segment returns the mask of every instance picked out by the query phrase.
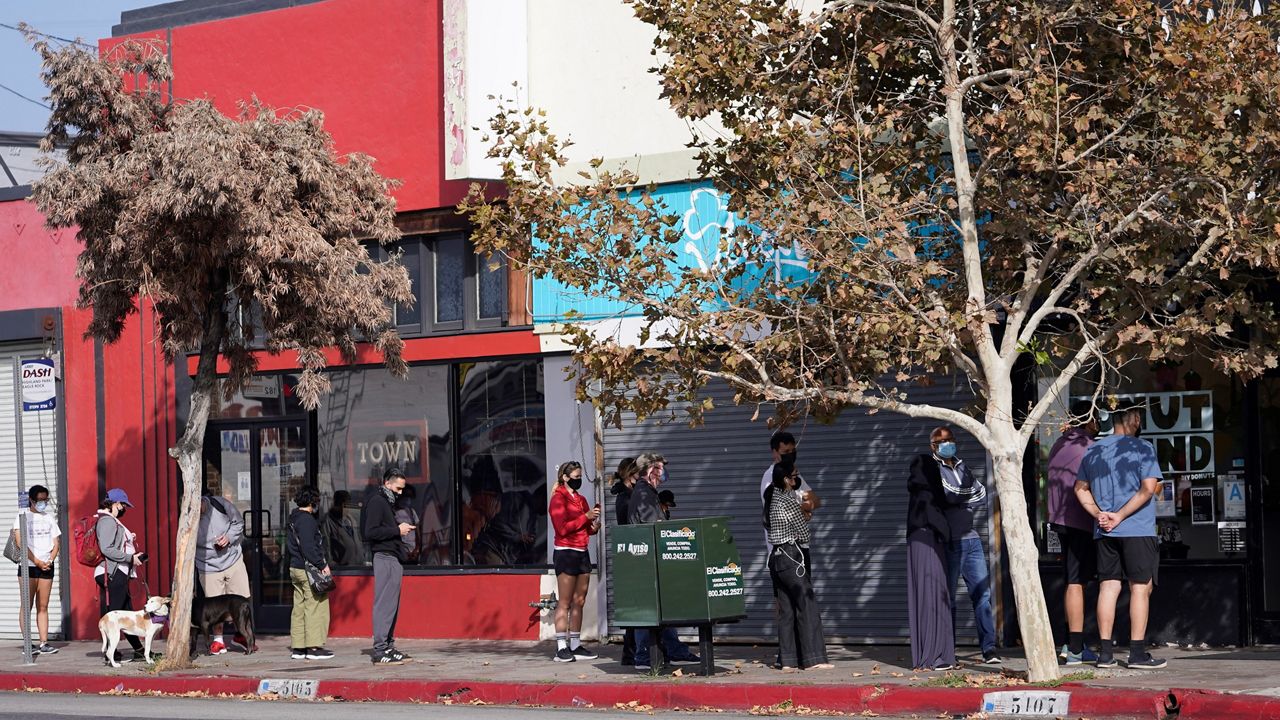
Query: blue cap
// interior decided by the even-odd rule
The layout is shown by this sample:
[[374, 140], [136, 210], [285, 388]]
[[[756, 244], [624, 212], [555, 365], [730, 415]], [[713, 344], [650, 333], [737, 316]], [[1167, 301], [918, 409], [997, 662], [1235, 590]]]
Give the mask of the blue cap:
[[129, 507], [133, 507], [132, 503], [129, 501], [127, 493], [122, 488], [112, 488], [107, 493], [107, 498], [111, 503], [119, 502]]

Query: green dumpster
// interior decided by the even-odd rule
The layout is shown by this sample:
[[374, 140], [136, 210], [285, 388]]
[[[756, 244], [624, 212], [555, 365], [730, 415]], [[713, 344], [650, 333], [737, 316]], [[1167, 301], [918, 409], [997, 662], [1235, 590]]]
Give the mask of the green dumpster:
[[614, 625], [626, 628], [656, 628], [662, 626], [698, 626], [703, 660], [703, 674], [710, 675], [713, 667], [711, 628], [712, 624], [735, 621], [745, 617], [745, 591], [740, 559], [727, 517], [693, 518], [649, 524], [619, 526], [611, 530], [609, 546], [613, 558], [612, 571], [614, 586]]

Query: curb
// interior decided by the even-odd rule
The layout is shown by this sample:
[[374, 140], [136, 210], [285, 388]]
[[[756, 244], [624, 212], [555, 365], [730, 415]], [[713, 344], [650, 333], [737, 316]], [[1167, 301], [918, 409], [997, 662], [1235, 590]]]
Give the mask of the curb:
[[[986, 693], [1007, 690], [1028, 690], [1026, 686], [999, 688], [945, 688], [886, 685], [817, 685], [721, 684], [680, 682], [645, 685], [634, 683], [509, 683], [495, 682], [327, 679], [319, 681], [318, 696], [348, 701], [361, 701], [611, 708], [631, 702], [661, 710], [800, 708], [848, 713], [966, 715], [979, 711]], [[1224, 693], [1205, 689], [1138, 690], [1066, 685], [1056, 689], [1071, 693], [1070, 716], [1114, 720], [1163, 720], [1175, 718], [1257, 720], [1280, 718], [1280, 698]], [[127, 676], [21, 673], [0, 673], [0, 690], [63, 693], [100, 693], [252, 695], [258, 692], [259, 678], [236, 676]], [[1177, 699], [1177, 712], [1165, 714], [1170, 695]]]

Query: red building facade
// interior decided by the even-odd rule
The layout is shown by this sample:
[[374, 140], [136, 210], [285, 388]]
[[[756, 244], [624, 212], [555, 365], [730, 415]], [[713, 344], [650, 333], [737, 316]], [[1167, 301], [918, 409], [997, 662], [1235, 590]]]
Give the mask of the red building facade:
[[[293, 492], [304, 483], [319, 486], [330, 523], [339, 584], [332, 597], [333, 635], [369, 635], [373, 576], [357, 536], [348, 544], [342, 530], [356, 536], [363, 493], [392, 463], [407, 469], [422, 527], [412, 540], [398, 634], [404, 637], [532, 639], [538, 637], [538, 616], [529, 611], [547, 567], [545, 515], [546, 456], [544, 379], [539, 341], [532, 331], [525, 277], [474, 253], [453, 207], [466, 192], [466, 182], [444, 180], [442, 29], [439, 0], [325, 0], [317, 2], [189, 0], [125, 13], [111, 38], [99, 42], [103, 54], [129, 39], [149, 43], [172, 58], [174, 98], [208, 97], [229, 114], [252, 97], [277, 108], [320, 108], [338, 153], [358, 151], [374, 156], [379, 173], [402, 182], [396, 192], [405, 256], [419, 301], [414, 308], [399, 308], [397, 319], [412, 372], [406, 384], [391, 379], [370, 353], [354, 366], [333, 365], [335, 390], [318, 411], [307, 412], [292, 401], [292, 382], [298, 367], [294, 356], [261, 354], [253, 386], [215, 409], [206, 443], [206, 492], [223, 494], [240, 508], [248, 529], [246, 545], [261, 630], [286, 630], [289, 596], [282, 535]], [[71, 231], [49, 232], [22, 187], [0, 194], [0, 241], [9, 263], [0, 272], [0, 348], [25, 357], [40, 348], [60, 359], [58, 430], [60, 469], [48, 482], [55, 484], [65, 533], [77, 518], [93, 513], [106, 487], [123, 487], [138, 507], [126, 521], [151, 556], [144, 578], [153, 590], [164, 592], [171, 580], [180, 474], [167, 453], [183, 421], [193, 362], [167, 363], [154, 340], [155, 314], [144, 300], [120, 340], [109, 346], [84, 337], [90, 311], [76, 309], [75, 259], [80, 247]], [[63, 561], [61, 571], [62, 633], [69, 638], [94, 637], [100, 607], [91, 569]]]

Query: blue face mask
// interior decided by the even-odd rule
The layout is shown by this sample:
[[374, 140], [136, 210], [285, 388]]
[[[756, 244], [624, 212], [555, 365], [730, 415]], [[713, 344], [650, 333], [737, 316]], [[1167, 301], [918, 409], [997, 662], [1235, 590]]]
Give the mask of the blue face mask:
[[957, 449], [956, 443], [950, 441], [939, 443], [937, 451], [938, 456], [944, 459], [950, 459], [955, 457]]
[[40, 501], [35, 503], [35, 510], [40, 513], [46, 513], [49, 508], [49, 501]]

